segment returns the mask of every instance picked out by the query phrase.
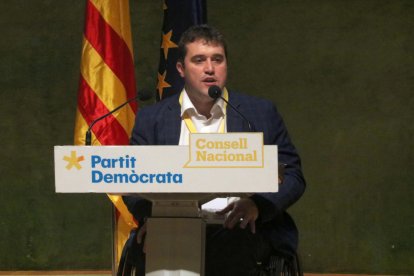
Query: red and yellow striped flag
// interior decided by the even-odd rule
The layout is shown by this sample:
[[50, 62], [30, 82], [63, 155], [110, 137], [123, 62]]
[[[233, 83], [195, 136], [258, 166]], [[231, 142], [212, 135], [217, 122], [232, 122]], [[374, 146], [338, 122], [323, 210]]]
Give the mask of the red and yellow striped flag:
[[[136, 95], [136, 86], [134, 74], [133, 53], [131, 35], [129, 8], [128, 0], [109, 1], [105, 0], [87, 0], [82, 54], [80, 72], [80, 81], [78, 95], [78, 102], [75, 126], [74, 144], [79, 145], [85, 145], [85, 132], [93, 120], [107, 113]], [[132, 102], [96, 124], [92, 130], [92, 145], [129, 145], [129, 139], [132, 129], [137, 108], [136, 102]], [[114, 235], [115, 259], [118, 265], [122, 248], [132, 227], [137, 227], [137, 223], [127, 209], [121, 197], [109, 195], [117, 210], [115, 221], [116, 227]]]

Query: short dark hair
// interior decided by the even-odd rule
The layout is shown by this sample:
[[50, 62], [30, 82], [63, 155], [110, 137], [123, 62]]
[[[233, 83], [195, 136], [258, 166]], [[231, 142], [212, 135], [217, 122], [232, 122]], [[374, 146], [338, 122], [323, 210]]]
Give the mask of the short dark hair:
[[184, 63], [184, 61], [187, 51], [186, 45], [193, 42], [197, 40], [203, 40], [207, 43], [211, 43], [217, 45], [222, 46], [224, 50], [226, 58], [227, 56], [227, 46], [223, 35], [215, 28], [206, 24], [200, 25], [194, 25], [187, 29], [182, 35], [179, 42], [178, 47], [178, 62]]

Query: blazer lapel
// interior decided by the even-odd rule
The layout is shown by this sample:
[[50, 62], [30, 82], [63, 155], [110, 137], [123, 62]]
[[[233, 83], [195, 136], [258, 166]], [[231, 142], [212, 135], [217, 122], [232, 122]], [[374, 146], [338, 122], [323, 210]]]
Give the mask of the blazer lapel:
[[[226, 113], [227, 119], [227, 132], [247, 132], [249, 131], [248, 127], [246, 123], [243, 119], [232, 107], [228, 106], [227, 107]], [[241, 103], [238, 100], [237, 96], [235, 97], [234, 93], [229, 92], [229, 101], [236, 109], [240, 110]]]

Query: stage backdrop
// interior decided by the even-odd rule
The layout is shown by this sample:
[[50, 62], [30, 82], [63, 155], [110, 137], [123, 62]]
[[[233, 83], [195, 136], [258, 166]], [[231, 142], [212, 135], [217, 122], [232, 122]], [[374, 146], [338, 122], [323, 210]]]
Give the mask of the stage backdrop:
[[[208, 0], [208, 20], [227, 36], [229, 47], [229, 88], [270, 99], [276, 103], [286, 122], [293, 140], [302, 156], [304, 171], [308, 184], [306, 194], [291, 210], [300, 230], [300, 252], [305, 272], [327, 272], [402, 274], [414, 274], [414, 190], [412, 185], [414, 177], [414, 92], [414, 2], [410, 0], [337, 1], [264, 1]], [[0, 155], [0, 270], [111, 269], [111, 207], [106, 195], [54, 194], [53, 146], [72, 144], [77, 94], [85, 1], [3, 0], [1, 4], [0, 79], [1, 84], [0, 119], [1, 150]], [[137, 88], [155, 88], [161, 35], [162, 1], [139, 0], [130, 2], [137, 83]]]

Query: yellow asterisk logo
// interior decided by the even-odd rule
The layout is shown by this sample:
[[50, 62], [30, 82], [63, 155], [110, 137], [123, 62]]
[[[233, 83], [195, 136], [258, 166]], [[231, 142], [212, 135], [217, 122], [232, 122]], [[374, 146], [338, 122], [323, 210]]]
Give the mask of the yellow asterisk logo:
[[70, 157], [68, 156], [64, 156], [63, 160], [67, 161], [68, 163], [66, 167], [66, 169], [70, 170], [73, 166], [74, 167], [79, 170], [82, 168], [80, 164], [78, 163], [84, 160], [84, 156], [81, 156], [77, 157], [76, 151], [71, 151], [71, 153]]

